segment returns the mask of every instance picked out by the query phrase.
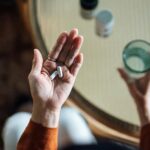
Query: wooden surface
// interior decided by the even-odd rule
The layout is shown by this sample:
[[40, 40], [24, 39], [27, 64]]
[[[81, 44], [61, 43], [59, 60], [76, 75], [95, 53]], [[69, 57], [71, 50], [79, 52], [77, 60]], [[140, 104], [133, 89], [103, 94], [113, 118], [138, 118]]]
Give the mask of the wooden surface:
[[65, 30], [69, 31], [72, 27], [77, 27], [82, 35], [84, 36], [85, 40], [82, 50], [84, 54], [84, 64], [82, 70], [81, 70], [76, 82], [75, 87], [80, 93], [83, 96], [93, 104], [99, 108], [113, 115], [118, 118], [133, 124], [139, 124], [137, 113], [132, 99], [128, 93], [126, 86], [120, 78], [115, 68], [122, 66], [122, 61], [121, 56], [124, 46], [130, 41], [136, 39], [142, 39], [150, 41], [150, 30], [149, 26], [150, 22], [150, 10], [149, 12], [150, 0], [125, 0], [109, 0], [101, 1], [99, 5], [98, 11], [103, 9], [107, 9], [111, 10], [115, 18], [115, 24], [113, 33], [110, 37], [106, 38], [102, 38], [96, 35], [95, 30], [95, 20], [87, 20], [83, 19], [80, 15], [80, 9], [78, 1], [70, 0], [63, 0], [65, 1], [57, 0], [47, 0], [43, 3], [41, 0], [37, 0], [37, 12], [38, 22], [41, 30], [42, 36], [45, 42], [47, 49], [50, 50], [54, 43], [59, 33]]
[[37, 16], [39, 25], [41, 30], [42, 36], [48, 50], [51, 50], [51, 48], [55, 42], [56, 38], [60, 32], [66, 30], [68, 31], [74, 27], [78, 28], [80, 33], [84, 36], [85, 40], [82, 50], [84, 54], [84, 64], [81, 70], [76, 82], [75, 87], [80, 93], [84, 97], [97, 107], [118, 118], [130, 123], [134, 124], [139, 125], [139, 121], [134, 103], [127, 90], [126, 86], [120, 78], [116, 70], [118, 67], [122, 66], [122, 52], [125, 45], [130, 41], [136, 39], [142, 39], [150, 41], [150, 30], [149, 26], [150, 22], [150, 9], [149, 11], [150, 1], [148, 0], [110, 0], [101, 1], [97, 10], [107, 9], [111, 10], [115, 18], [115, 24], [114, 28], [113, 33], [110, 37], [106, 38], [102, 38], [96, 35], [95, 30], [95, 20], [85, 20], [80, 16], [80, 12], [79, 1], [71, 0], [63, 0], [65, 1], [57, 0], [45, 0], [44, 4], [43, 1], [37, 0]]
[[[94, 30], [94, 20], [85, 20], [80, 17], [80, 13], [78, 1], [69, 0], [62, 1], [58, 0], [44, 1], [44, 4], [38, 0], [32, 0], [20, 1], [18, 0], [17, 2], [25, 24], [31, 33], [33, 42], [37, 48], [41, 49], [43, 56], [47, 56], [46, 54], [51, 48], [57, 37], [60, 32], [65, 30], [69, 31], [72, 27], [78, 27], [80, 31], [85, 37], [85, 41], [82, 50], [84, 52], [85, 58], [84, 66], [79, 75], [75, 87], [79, 91], [73, 90], [71, 96], [72, 97], [67, 103], [69, 106], [77, 108], [84, 116], [88, 122], [92, 130], [96, 135], [110, 138], [129, 143], [136, 144], [137, 146], [139, 139], [139, 128], [133, 124], [139, 125], [139, 123], [135, 107], [131, 99], [123, 82], [119, 77], [116, 71], [116, 67], [122, 66], [121, 54], [124, 46], [131, 40], [139, 38], [149, 41], [148, 28], [148, 21], [149, 17], [148, 8], [149, 3], [148, 0], [141, 1], [137, 1], [127, 2], [115, 0], [111, 2], [107, 0], [101, 2], [98, 9], [99, 10], [107, 8], [113, 11], [115, 19], [115, 25], [113, 34], [108, 38], [104, 39], [97, 36]], [[92, 80], [91, 70], [96, 70], [97, 72]], [[120, 5], [121, 9], [117, 9]], [[106, 97], [110, 99], [102, 99]], [[126, 20], [133, 20], [130, 22]], [[136, 30], [134, 27], [136, 24]], [[96, 68], [98, 65], [99, 69]], [[94, 94], [96, 93], [98, 97]], [[125, 15], [128, 14], [128, 17]], [[142, 16], [144, 16], [144, 20]]]

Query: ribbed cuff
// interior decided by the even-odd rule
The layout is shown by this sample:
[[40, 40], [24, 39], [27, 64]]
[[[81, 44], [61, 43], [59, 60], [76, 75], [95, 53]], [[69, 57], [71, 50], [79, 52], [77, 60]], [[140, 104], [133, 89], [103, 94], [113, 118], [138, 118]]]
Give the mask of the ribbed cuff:
[[30, 120], [30, 121], [21, 138], [18, 144], [17, 150], [44, 150], [42, 149], [51, 150], [57, 150], [58, 144], [58, 128], [50, 128], [44, 127], [41, 125]]

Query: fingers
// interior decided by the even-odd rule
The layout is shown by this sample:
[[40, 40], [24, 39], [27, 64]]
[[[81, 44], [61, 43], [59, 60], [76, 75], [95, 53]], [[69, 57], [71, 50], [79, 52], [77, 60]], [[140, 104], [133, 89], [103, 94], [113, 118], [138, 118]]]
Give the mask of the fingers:
[[34, 74], [40, 74], [41, 72], [42, 67], [43, 63], [43, 59], [41, 54], [39, 50], [38, 49], [34, 49], [34, 55], [32, 67], [31, 73]]
[[83, 54], [81, 53], [79, 53], [75, 58], [73, 63], [71, 67], [71, 70], [70, 71], [72, 75], [76, 77], [83, 63]]
[[71, 31], [68, 36], [68, 38], [65, 44], [62, 49], [58, 58], [58, 62], [66, 63], [65, 62], [66, 58], [69, 52], [72, 47], [73, 42], [76, 37], [78, 34], [78, 29], [75, 29], [71, 30]]
[[72, 49], [70, 49], [65, 61], [66, 66], [69, 67], [71, 66], [75, 58], [78, 54], [82, 45], [83, 41], [83, 36], [78, 36], [74, 39]]
[[146, 75], [147, 81], [147, 89], [145, 90], [146, 92], [145, 91], [146, 97], [150, 97], [150, 73], [149, 71]]
[[150, 87], [150, 72], [147, 72], [145, 76], [139, 80], [141, 88], [142, 93], [145, 94], [146, 94]]
[[134, 80], [130, 78], [126, 72], [121, 68], [118, 68], [118, 71], [121, 77], [125, 82], [126, 83], [129, 90], [132, 96], [136, 99], [138, 99], [142, 97], [142, 95], [137, 88]]
[[132, 84], [128, 84], [128, 87], [131, 94], [135, 99], [136, 103], [137, 102], [142, 99], [143, 99], [143, 96], [137, 88], [135, 84], [133, 82]]
[[80, 68], [80, 64], [81, 65], [83, 60], [83, 56], [81, 53], [79, 56], [79, 53], [81, 46], [83, 42], [83, 37], [78, 35], [78, 29], [72, 29], [68, 35], [66, 32], [61, 33], [52, 51], [49, 55], [47, 60], [45, 61], [43, 65], [43, 69], [42, 72], [44, 72], [47, 74], [56, 69], [57, 65], [65, 66], [68, 70], [70, 72], [71, 69], [73, 73], [73, 74], [77, 74], [77, 73]]
[[128, 83], [129, 79], [129, 77], [127, 73], [121, 68], [118, 68], [118, 71], [122, 79], [127, 83]]
[[147, 85], [149, 83], [150, 79], [150, 72], [147, 72], [144, 77], [141, 78], [140, 81], [142, 84], [146, 84]]
[[122, 79], [124, 80], [128, 87], [130, 87], [130, 85], [134, 83], [134, 79], [130, 78], [126, 72], [121, 68], [118, 68], [118, 71]]
[[55, 45], [54, 46], [52, 50], [49, 54], [48, 58], [51, 60], [57, 60], [58, 57], [63, 47], [67, 40], [68, 36], [69, 35], [65, 32], [62, 32], [59, 36]]

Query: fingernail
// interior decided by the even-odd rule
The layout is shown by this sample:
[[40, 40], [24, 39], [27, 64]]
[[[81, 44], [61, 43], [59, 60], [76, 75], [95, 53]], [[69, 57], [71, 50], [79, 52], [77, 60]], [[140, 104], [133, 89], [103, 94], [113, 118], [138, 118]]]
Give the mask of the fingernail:
[[77, 32], [78, 32], [78, 28], [74, 28], [73, 30]]

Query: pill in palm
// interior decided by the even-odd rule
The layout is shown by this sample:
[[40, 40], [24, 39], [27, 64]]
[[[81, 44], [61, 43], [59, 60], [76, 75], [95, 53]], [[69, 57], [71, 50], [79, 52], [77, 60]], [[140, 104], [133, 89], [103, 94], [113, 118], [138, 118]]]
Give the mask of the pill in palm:
[[59, 66], [57, 66], [57, 70], [59, 78], [62, 78], [63, 76], [62, 68]]
[[54, 71], [50, 76], [51, 81], [52, 80], [58, 75], [58, 71]]

